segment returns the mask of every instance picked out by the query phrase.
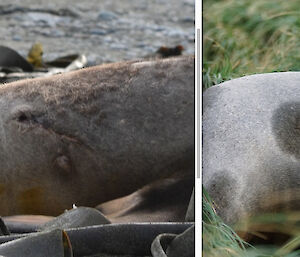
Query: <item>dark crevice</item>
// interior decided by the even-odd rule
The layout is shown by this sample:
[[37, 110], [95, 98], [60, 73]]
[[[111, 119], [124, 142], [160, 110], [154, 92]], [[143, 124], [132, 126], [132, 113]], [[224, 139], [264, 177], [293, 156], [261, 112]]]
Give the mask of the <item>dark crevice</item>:
[[17, 120], [20, 122], [24, 122], [29, 121], [29, 117], [26, 116], [25, 113], [24, 113], [20, 114], [20, 115]]

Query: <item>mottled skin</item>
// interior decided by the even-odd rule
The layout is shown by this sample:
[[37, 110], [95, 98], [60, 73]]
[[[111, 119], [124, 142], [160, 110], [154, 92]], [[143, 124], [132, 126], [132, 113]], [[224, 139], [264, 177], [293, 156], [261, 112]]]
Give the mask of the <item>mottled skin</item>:
[[183, 57], [156, 61], [142, 62], [128, 62], [98, 66], [52, 77], [20, 81], [0, 86], [0, 215], [31, 214], [58, 215], [65, 209], [71, 209], [73, 202], [77, 205], [92, 206], [126, 195], [153, 181], [167, 177], [178, 171], [187, 172], [194, 166], [194, 57]]

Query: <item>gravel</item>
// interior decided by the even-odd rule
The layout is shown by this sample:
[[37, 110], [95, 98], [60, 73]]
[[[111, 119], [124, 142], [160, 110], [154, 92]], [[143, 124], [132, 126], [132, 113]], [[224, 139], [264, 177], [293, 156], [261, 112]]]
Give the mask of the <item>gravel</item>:
[[36, 42], [42, 43], [44, 50], [44, 60], [51, 60], [60, 56], [77, 53], [82, 53], [86, 55], [90, 66], [107, 62], [114, 62], [122, 60], [137, 59], [154, 53], [159, 47], [164, 45], [172, 47], [179, 44], [183, 45], [185, 49], [184, 54], [194, 54], [194, 0], [155, 0], [151, 1], [145, 0], [124, 0], [120, 1], [112, 0], [54, 0], [50, 1], [40, 0], [1, 0], [0, 9], [0, 40], [2, 45], [8, 46], [18, 51], [21, 55], [26, 56], [32, 45]]

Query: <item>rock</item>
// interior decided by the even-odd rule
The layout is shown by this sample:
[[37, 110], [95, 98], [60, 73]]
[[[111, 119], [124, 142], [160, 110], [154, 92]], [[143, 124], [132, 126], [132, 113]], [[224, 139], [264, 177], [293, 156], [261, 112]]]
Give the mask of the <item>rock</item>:
[[118, 18], [118, 17], [115, 13], [108, 11], [101, 11], [98, 16], [98, 19], [101, 20], [106, 21], [110, 21]]
[[186, 17], [182, 19], [181, 18], [181, 22], [186, 23], [195, 23], [195, 21], [194, 17]]
[[52, 32], [50, 33], [51, 37], [55, 37], [58, 38], [66, 36], [65, 35], [65, 33], [64, 32], [60, 30], [55, 29], [50, 31]]
[[107, 33], [107, 31], [103, 29], [99, 29], [95, 28], [96, 29], [92, 29], [88, 32], [91, 34], [100, 35], [106, 35]]
[[126, 50], [129, 48], [127, 46], [121, 43], [113, 43], [110, 45], [111, 49], [120, 50]]
[[[1, 41], [18, 51], [27, 53], [34, 41], [40, 41], [44, 46], [44, 55], [56, 54], [55, 57], [68, 54], [83, 53], [88, 56], [94, 54], [98, 56], [94, 64], [98, 65], [104, 62], [113, 62], [130, 59], [135, 60], [152, 53], [159, 47], [165, 44], [172, 46], [179, 44], [185, 45], [185, 53], [194, 54], [194, 40], [187, 37], [194, 34], [194, 27], [192, 23], [187, 23], [182, 20], [188, 17], [194, 17], [194, 2], [190, 1], [191, 5], [184, 5], [184, 1], [172, 2], [172, 11], [168, 1], [157, 1], [150, 4], [145, 2], [129, 0], [119, 2], [115, 4], [108, 0], [96, 1], [67, 0], [63, 1], [56, 0], [52, 1], [41, 0], [37, 3], [31, 0], [27, 3], [22, 3], [18, 0], [2, 0], [0, 7], [0, 20], [1, 26], [0, 30]], [[127, 49], [110, 48], [111, 43], [126, 45]], [[141, 43], [153, 48], [152, 52], [137, 45]], [[21, 36], [21, 41], [15, 41], [14, 35]], [[109, 43], [111, 37], [114, 39]]]
[[168, 31], [166, 32], [168, 33], [166, 33], [168, 37], [175, 38], [185, 38], [186, 32], [185, 32], [182, 30], [177, 29], [173, 29]]
[[272, 212], [284, 210], [300, 210], [300, 88], [300, 72], [286, 72], [284, 73], [277, 73], [254, 75], [232, 80], [210, 88], [205, 91], [203, 97], [203, 184], [216, 204], [217, 211], [226, 222], [233, 223], [240, 220], [245, 216], [251, 216], [267, 212]]
[[34, 22], [36, 24], [40, 24], [38, 25], [46, 26], [44, 25], [51, 27], [56, 28], [58, 24], [63, 23], [64, 23], [68, 24], [70, 19], [69, 17], [59, 16], [58, 15], [45, 12], [27, 12], [26, 15], [27, 16], [23, 19], [27, 20], [27, 19]]
[[28, 13], [32, 12], [41, 13], [46, 13], [59, 16], [63, 16], [78, 17], [79, 15], [73, 10], [67, 8], [57, 9], [51, 9], [39, 8], [35, 8], [19, 6], [15, 4], [9, 4], [7, 5], [1, 5], [0, 8], [0, 14], [3, 15], [8, 15], [16, 13]]
[[15, 35], [11, 38], [15, 41], [21, 41], [22, 39], [23, 38], [18, 35]]

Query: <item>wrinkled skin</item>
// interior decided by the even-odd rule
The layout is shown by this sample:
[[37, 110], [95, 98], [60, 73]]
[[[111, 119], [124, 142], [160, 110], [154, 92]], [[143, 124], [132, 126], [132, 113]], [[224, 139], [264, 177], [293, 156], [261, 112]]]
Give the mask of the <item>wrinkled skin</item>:
[[31, 214], [58, 215], [65, 209], [70, 209], [73, 204], [84, 206], [93, 206], [128, 194], [155, 180], [168, 177], [178, 171], [186, 172], [191, 171], [194, 164], [194, 57], [184, 57], [156, 61], [140, 62], [128, 62], [94, 67], [52, 77], [20, 81], [0, 86], [0, 215]]

